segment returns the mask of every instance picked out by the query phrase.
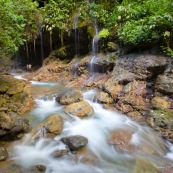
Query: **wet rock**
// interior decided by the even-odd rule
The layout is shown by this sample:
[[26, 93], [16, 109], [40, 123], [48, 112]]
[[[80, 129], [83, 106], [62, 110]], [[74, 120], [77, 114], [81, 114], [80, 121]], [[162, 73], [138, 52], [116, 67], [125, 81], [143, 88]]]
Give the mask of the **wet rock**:
[[155, 173], [160, 173], [160, 172], [149, 160], [143, 159], [137, 159], [135, 164], [133, 173], [150, 173], [148, 172]]
[[111, 104], [115, 101], [109, 96], [109, 94], [104, 92], [100, 92], [96, 94], [95, 98], [97, 101], [98, 102], [104, 104]]
[[60, 95], [56, 97], [56, 101], [60, 102], [62, 104], [67, 105], [73, 103], [78, 102], [83, 100], [83, 96], [81, 91], [80, 90], [72, 89], [73, 88], [65, 90], [60, 94]]
[[1, 147], [0, 148], [0, 161], [5, 161], [8, 157], [8, 153], [6, 149], [7, 148]]
[[42, 165], [35, 165], [31, 167], [30, 168], [29, 170], [33, 172], [31, 173], [41, 173], [46, 171], [46, 166]]
[[88, 117], [93, 115], [94, 111], [92, 107], [90, 106], [88, 102], [84, 101], [79, 102], [75, 103], [69, 105], [64, 108], [64, 110], [66, 113], [74, 115], [79, 117], [82, 118]]
[[48, 136], [51, 137], [49, 136], [54, 137], [62, 132], [63, 128], [63, 121], [61, 117], [62, 116], [60, 116], [57, 114], [53, 115], [52, 115], [46, 118], [46, 120], [44, 121], [42, 126], [45, 130], [46, 135], [50, 135]]
[[63, 156], [68, 154], [69, 150], [70, 149], [63, 149], [62, 150], [58, 150], [54, 151], [51, 155], [54, 159], [55, 158], [63, 157]]
[[84, 148], [79, 149], [76, 154], [76, 160], [78, 164], [79, 162], [82, 163], [89, 165], [93, 165], [98, 164], [99, 160], [97, 156], [93, 153], [86, 147], [82, 147]]
[[131, 143], [131, 139], [134, 132], [130, 130], [123, 129], [121, 130], [113, 131], [110, 135], [108, 141], [108, 143], [112, 145], [116, 145], [117, 148], [122, 151], [133, 152], [136, 150], [136, 146], [135, 145]]
[[146, 124], [145, 121], [145, 117], [140, 115], [142, 114], [137, 111], [133, 111], [135, 112], [128, 112], [127, 115], [129, 117], [133, 120], [139, 123], [140, 124]]
[[61, 138], [62, 142], [66, 144], [70, 149], [72, 151], [74, 151], [86, 146], [88, 142], [88, 139], [85, 137], [78, 135], [77, 136], [73, 136], [65, 137]]
[[0, 165], [0, 167], [1, 168], [0, 171], [2, 173], [27, 173], [29, 172], [25, 170], [20, 166], [15, 164], [10, 161], [6, 162], [5, 160], [5, 162], [0, 162], [0, 164], [2, 163], [2, 165]]

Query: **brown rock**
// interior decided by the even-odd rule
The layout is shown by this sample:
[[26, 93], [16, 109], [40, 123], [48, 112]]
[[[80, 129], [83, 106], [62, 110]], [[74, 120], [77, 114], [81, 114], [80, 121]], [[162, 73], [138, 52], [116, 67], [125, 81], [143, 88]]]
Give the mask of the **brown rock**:
[[45, 121], [44, 120], [43, 126], [46, 130], [46, 133], [50, 133], [54, 135], [57, 135], [61, 133], [63, 129], [63, 121], [61, 117], [62, 116], [60, 116], [57, 114], [49, 116]]
[[89, 103], [85, 101], [81, 101], [81, 102], [74, 103], [69, 105], [64, 108], [64, 111], [69, 114], [71, 114], [77, 116], [81, 118], [92, 116], [94, 112], [93, 108], [89, 105]]
[[102, 92], [100, 92], [96, 94], [95, 98], [97, 101], [98, 102], [104, 104], [110, 104], [114, 102], [114, 100], [110, 97], [108, 93]]
[[151, 101], [151, 103], [154, 108], [163, 109], [169, 109], [171, 107], [171, 103], [169, 102], [167, 97], [154, 97]]
[[115, 101], [122, 90], [122, 86], [118, 84], [113, 84], [109, 82], [105, 83], [103, 87], [104, 87], [104, 90], [110, 94]]
[[134, 152], [136, 150], [136, 146], [135, 145], [130, 143], [130, 141], [134, 132], [130, 130], [123, 129], [121, 130], [114, 131], [110, 134], [108, 142], [110, 143], [108, 144], [115, 145], [116, 145], [117, 148], [123, 151], [132, 152]]
[[135, 165], [133, 173], [150, 173], [148, 172], [153, 173], [160, 173], [160, 172], [149, 160], [141, 159], [137, 159]]
[[78, 102], [83, 100], [83, 96], [81, 91], [74, 89], [66, 89], [68, 90], [64, 90], [58, 97], [57, 95], [56, 101], [60, 102], [62, 104], [67, 105], [73, 103]]
[[77, 162], [79, 162], [89, 165], [87, 164], [91, 165], [94, 165], [98, 163], [98, 157], [93, 153], [86, 147], [85, 147], [81, 148], [81, 149], [77, 151], [76, 158]]
[[14, 94], [22, 92], [24, 88], [24, 83], [18, 83], [14, 85], [13, 85], [8, 89], [6, 93], [9, 95], [14, 95]]

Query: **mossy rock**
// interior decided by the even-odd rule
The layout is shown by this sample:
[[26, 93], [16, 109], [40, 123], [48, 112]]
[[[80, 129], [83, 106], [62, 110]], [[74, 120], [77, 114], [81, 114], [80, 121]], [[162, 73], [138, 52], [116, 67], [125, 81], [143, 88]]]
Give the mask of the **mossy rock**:
[[25, 99], [28, 98], [28, 94], [23, 92], [21, 93], [17, 93], [15, 94], [11, 97], [12, 101], [17, 102], [23, 103], [27, 100]]
[[166, 129], [173, 130], [173, 111], [172, 111], [168, 109], [163, 109], [165, 110], [158, 109], [160, 110], [152, 110], [149, 112], [149, 116], [147, 118], [147, 123], [151, 126], [156, 129]]

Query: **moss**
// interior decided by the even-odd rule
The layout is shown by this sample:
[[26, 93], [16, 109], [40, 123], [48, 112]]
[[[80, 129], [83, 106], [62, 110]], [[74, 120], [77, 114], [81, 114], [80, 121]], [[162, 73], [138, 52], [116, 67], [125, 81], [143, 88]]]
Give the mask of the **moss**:
[[26, 99], [28, 96], [28, 94], [26, 93], [18, 93], [14, 94], [11, 98], [14, 102], [17, 102], [24, 103]]

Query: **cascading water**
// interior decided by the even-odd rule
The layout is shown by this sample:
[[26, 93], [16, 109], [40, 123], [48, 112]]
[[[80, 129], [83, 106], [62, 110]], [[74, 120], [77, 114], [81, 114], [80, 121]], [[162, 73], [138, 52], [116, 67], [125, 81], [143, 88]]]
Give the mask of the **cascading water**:
[[[133, 173], [138, 170], [143, 170], [144, 168], [137, 164], [140, 159], [149, 161], [159, 169], [164, 168], [165, 165], [171, 165], [172, 161], [168, 159], [173, 159], [172, 151], [166, 154], [162, 148], [162, 145], [173, 148], [172, 144], [165, 143], [159, 144], [160, 139], [155, 132], [146, 126], [142, 126], [134, 122], [125, 116], [115, 112], [104, 109], [100, 104], [93, 102], [94, 96], [98, 91], [92, 90], [83, 93], [84, 100], [86, 100], [94, 109], [94, 116], [87, 119], [80, 119], [72, 115], [66, 115], [73, 121], [69, 121], [67, 117], [64, 119], [63, 110], [63, 106], [56, 103], [54, 99], [49, 100], [39, 99], [36, 100], [38, 107], [32, 111], [31, 115], [42, 120], [48, 116], [55, 113], [55, 112], [61, 115], [64, 120], [64, 128], [62, 134], [55, 137], [55, 140], [43, 139], [45, 132], [42, 128], [41, 138], [37, 142], [33, 143], [28, 142], [14, 147], [14, 161], [25, 168], [28, 168], [34, 165], [45, 165], [46, 169], [45, 173], [85, 173]], [[63, 137], [72, 135], [81, 135], [88, 138], [88, 143], [87, 147], [91, 154], [92, 155], [83, 155], [79, 156], [71, 153], [59, 158], [52, 157], [52, 153], [58, 150], [66, 149], [66, 146], [59, 140]], [[143, 147], [145, 149], [131, 152], [120, 151], [115, 145], [109, 144], [109, 136], [112, 131], [123, 130], [123, 129], [134, 132], [130, 142], [137, 148]], [[92, 158], [90, 162], [84, 161], [91, 157]], [[149, 169], [147, 166], [145, 170]]]
[[94, 75], [95, 69], [95, 65], [93, 64], [95, 64], [97, 60], [98, 46], [98, 39], [99, 41], [98, 35], [99, 31], [98, 33], [98, 28], [97, 19], [95, 19], [94, 24], [95, 31], [95, 35], [92, 42], [92, 58], [90, 62], [90, 71], [92, 75]]

